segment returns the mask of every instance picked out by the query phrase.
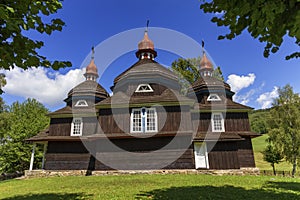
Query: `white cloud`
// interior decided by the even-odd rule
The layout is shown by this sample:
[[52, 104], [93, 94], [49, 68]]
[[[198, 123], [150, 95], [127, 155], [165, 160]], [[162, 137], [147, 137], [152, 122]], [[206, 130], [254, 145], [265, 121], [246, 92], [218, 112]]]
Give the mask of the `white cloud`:
[[247, 94], [239, 95], [235, 95], [234, 97], [234, 101], [236, 101], [244, 105], [248, 104], [248, 103], [251, 99], [251, 98], [256, 92], [256, 90], [255, 89], [251, 89], [251, 90], [246, 93]]
[[271, 92], [267, 92], [260, 95], [256, 101], [260, 104], [261, 108], [264, 109], [271, 107], [272, 103], [274, 98], [278, 97], [278, 87], [275, 86]]
[[67, 92], [76, 85], [83, 81], [84, 81], [83, 72], [84, 74], [84, 69], [77, 69], [71, 70], [67, 73], [63, 75], [58, 72], [52, 73], [48, 72], [47, 68], [29, 68], [28, 70], [24, 70], [20, 68], [16, 67], [8, 71], [1, 71], [6, 74], [6, 79], [7, 83], [3, 89], [7, 94], [18, 96], [26, 98], [34, 98], [44, 104], [51, 106], [58, 105], [62, 103], [67, 96]]
[[245, 88], [249, 87], [250, 85], [254, 83], [256, 77], [255, 74], [251, 73], [250, 72], [247, 76], [241, 75], [243, 76], [239, 76], [235, 74], [233, 74], [229, 75], [228, 78], [227, 83], [231, 86], [231, 90], [237, 93], [242, 89]]

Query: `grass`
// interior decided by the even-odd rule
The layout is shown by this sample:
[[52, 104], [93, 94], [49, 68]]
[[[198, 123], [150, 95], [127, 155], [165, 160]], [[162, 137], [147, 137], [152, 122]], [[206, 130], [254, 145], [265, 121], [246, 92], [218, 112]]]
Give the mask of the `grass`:
[[[267, 139], [268, 135], [266, 134], [262, 135], [262, 136], [252, 139], [253, 148], [254, 152], [256, 167], [257, 167], [261, 170], [272, 170], [271, 164], [263, 160], [263, 155], [261, 152], [263, 151], [267, 144], [265, 140]], [[280, 163], [275, 165], [277, 171], [291, 171], [292, 169], [292, 164], [289, 163], [284, 160]]]
[[151, 199], [153, 200], [170, 199], [174, 200], [179, 199], [240, 199], [246, 200], [255, 199], [288, 199], [286, 200], [300, 199], [300, 179], [296, 179], [280, 177], [256, 176], [222, 176], [200, 175], [125, 175], [111, 176], [62, 177], [37, 178], [21, 180], [12, 180], [0, 182], [0, 199], [11, 200], [32, 200], [36, 199], [41, 200], [64, 199], [99, 199], [103, 200], [108, 199], [127, 199]]

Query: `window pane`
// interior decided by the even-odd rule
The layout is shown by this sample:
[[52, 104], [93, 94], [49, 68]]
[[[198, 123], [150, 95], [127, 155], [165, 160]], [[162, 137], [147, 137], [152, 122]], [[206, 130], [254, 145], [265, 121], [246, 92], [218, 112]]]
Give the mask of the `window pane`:
[[149, 131], [155, 131], [156, 129], [156, 117], [155, 110], [153, 109], [148, 109], [147, 112], [147, 126], [146, 130]]
[[222, 125], [222, 116], [219, 114], [214, 114], [213, 117], [213, 130], [216, 131], [221, 131], [223, 130]]
[[73, 124], [72, 122], [73, 128], [73, 133], [71, 134], [76, 135], [81, 135], [82, 134], [81, 131], [82, 120], [80, 119], [73, 119]]
[[132, 124], [132, 131], [136, 132], [141, 131], [142, 124], [141, 123], [141, 111], [139, 110], [133, 110], [133, 116], [132, 121], [133, 119]]

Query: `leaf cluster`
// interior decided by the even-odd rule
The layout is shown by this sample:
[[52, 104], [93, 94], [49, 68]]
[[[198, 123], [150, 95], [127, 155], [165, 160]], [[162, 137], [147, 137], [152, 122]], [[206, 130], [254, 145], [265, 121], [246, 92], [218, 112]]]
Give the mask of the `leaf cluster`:
[[37, 50], [44, 46], [44, 42], [35, 40], [26, 36], [27, 32], [35, 31], [41, 34], [46, 34], [51, 35], [55, 31], [61, 31], [65, 23], [60, 19], [56, 18], [52, 19], [48, 19], [48, 16], [55, 14], [58, 10], [62, 8], [62, 4], [60, 0], [2, 0], [0, 4], [0, 64], [1, 68], [9, 70], [15, 66], [25, 69], [32, 67], [37, 67], [41, 66], [46, 67], [50, 67], [56, 70], [63, 67], [71, 66], [71, 63], [67, 61], [49, 61], [46, 57], [39, 54]]
[[[49, 112], [45, 107], [34, 99], [29, 99], [22, 103], [16, 102], [11, 105], [8, 111], [1, 113], [0, 114], [0, 172], [9, 172], [22, 171], [29, 168], [30, 156], [32, 148], [32, 144], [25, 142], [26, 139], [35, 135], [45, 128], [49, 126], [49, 118], [45, 115]], [[39, 148], [36, 151], [37, 158], [35, 165], [41, 160], [42, 154]]]
[[273, 108], [270, 112], [270, 116], [267, 121], [268, 125], [268, 129], [269, 139], [285, 158], [289, 162], [295, 165], [300, 158], [300, 99], [299, 94], [294, 93], [293, 89], [289, 84], [278, 90], [279, 97], [274, 100]]
[[269, 108], [267, 111], [267, 109], [265, 110], [256, 110], [249, 113], [249, 118], [251, 129], [254, 132], [262, 134], [266, 134], [267, 132], [268, 125], [267, 122], [267, 118], [269, 118], [270, 112]]
[[[246, 30], [250, 33], [253, 38], [258, 38], [259, 41], [266, 43], [264, 50], [264, 57], [268, 57], [272, 53], [276, 53], [281, 45], [285, 35], [295, 39], [295, 43], [299, 48], [300, 44], [300, 30], [299, 26], [300, 22], [300, 4], [299, 0], [256, 0], [252, 1], [244, 0], [230, 0], [232, 1], [215, 0], [207, 2], [205, 0], [199, 7], [206, 13], [213, 13], [216, 15], [210, 20], [218, 25], [216, 26], [224, 26], [230, 29], [229, 33], [224, 35], [220, 35], [218, 39], [232, 39], [239, 35]], [[300, 58], [300, 52], [298, 51], [286, 56], [286, 59], [296, 58]]]

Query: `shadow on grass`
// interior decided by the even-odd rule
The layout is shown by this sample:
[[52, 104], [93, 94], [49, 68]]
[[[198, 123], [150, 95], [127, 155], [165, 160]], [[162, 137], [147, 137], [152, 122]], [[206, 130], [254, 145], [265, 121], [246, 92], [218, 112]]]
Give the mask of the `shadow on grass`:
[[21, 195], [5, 198], [2, 200], [74, 200], [91, 199], [92, 197], [92, 195], [90, 195], [82, 193], [70, 193], [60, 194], [50, 193], [47, 193], [43, 194], [31, 194]]
[[[266, 188], [272, 188], [281, 189], [289, 191], [299, 192], [300, 194], [300, 183], [294, 182], [272, 182], [271, 181], [267, 182], [264, 186]], [[300, 197], [299, 198], [300, 200]]]
[[212, 200], [217, 199], [236, 200], [234, 199], [249, 200], [257, 199], [264, 200], [266, 199], [271, 200], [277, 199], [284, 200], [296, 200], [300, 199], [300, 194], [295, 194], [280, 190], [274, 190], [274, 188], [265, 187], [265, 185], [263, 189], [251, 189], [247, 190], [246, 188], [230, 186], [225, 186], [218, 187], [212, 186], [196, 186], [178, 187], [174, 187], [162, 189], [158, 189], [147, 192], [144, 192], [136, 195], [136, 199], [166, 200], [180, 200], [184, 199], [187, 200], [191, 199], [192, 200], [201, 199]]

